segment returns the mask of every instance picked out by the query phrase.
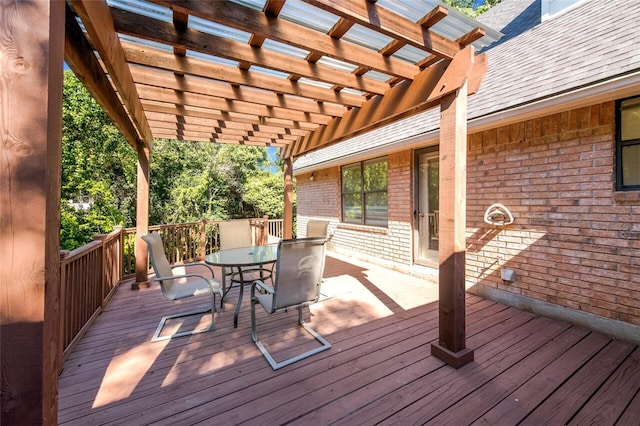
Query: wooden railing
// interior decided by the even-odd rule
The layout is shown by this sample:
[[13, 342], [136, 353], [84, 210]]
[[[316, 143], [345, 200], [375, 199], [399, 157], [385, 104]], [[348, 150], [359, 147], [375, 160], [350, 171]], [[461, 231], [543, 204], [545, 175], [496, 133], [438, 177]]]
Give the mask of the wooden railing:
[[[149, 226], [149, 232], [158, 232], [162, 238], [166, 255], [171, 264], [178, 264], [204, 260], [205, 255], [219, 248], [219, 229], [217, 224], [221, 221], [204, 220], [190, 223]], [[135, 272], [135, 238], [136, 228], [125, 228], [124, 233], [124, 267], [123, 274], [125, 278], [131, 277]], [[268, 234], [271, 220], [266, 218], [250, 219], [253, 233], [252, 237], [254, 245], [265, 245], [268, 241]]]
[[283, 219], [270, 219], [268, 222], [268, 235], [274, 237], [281, 239], [283, 238]]
[[119, 228], [107, 235], [98, 235], [93, 242], [72, 251], [61, 251], [60, 332], [59, 359], [64, 360], [73, 349], [81, 337], [91, 325], [103, 308], [122, 278], [122, 228]]
[[[108, 235], [98, 235], [91, 243], [71, 251], [61, 251], [60, 257], [61, 283], [60, 306], [60, 339], [59, 346], [60, 372], [64, 361], [86, 331], [93, 323], [121, 281], [134, 275], [135, 271], [135, 228], [118, 228]], [[149, 226], [149, 231], [156, 231], [161, 234], [170, 263], [176, 264], [202, 260], [206, 254], [219, 248], [219, 221], [202, 221], [182, 224]], [[282, 236], [282, 221], [277, 219], [275, 227], [267, 217], [251, 220], [254, 244], [263, 245], [268, 243], [268, 233], [272, 228]]]

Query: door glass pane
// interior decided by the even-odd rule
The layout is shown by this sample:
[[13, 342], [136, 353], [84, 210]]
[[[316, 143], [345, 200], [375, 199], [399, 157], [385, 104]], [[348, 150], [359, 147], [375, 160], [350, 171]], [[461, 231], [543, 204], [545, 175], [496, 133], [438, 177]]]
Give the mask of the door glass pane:
[[437, 150], [418, 155], [418, 185], [417, 189], [418, 193], [417, 204], [418, 209], [416, 213], [417, 240], [416, 261], [419, 263], [424, 262], [433, 263], [438, 261], [439, 234], [439, 161]]
[[431, 158], [428, 162], [428, 193], [429, 205], [428, 209], [429, 223], [429, 249], [434, 250], [438, 250], [439, 232], [439, 158]]

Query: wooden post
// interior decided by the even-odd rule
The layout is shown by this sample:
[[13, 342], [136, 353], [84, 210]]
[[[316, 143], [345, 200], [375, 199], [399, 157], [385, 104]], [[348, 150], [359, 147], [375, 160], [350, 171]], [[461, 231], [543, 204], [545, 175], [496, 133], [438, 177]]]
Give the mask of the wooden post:
[[124, 227], [120, 225], [114, 226], [114, 231], [119, 231], [119, 251], [118, 249], [119, 257], [118, 262], [119, 266], [118, 277], [118, 281], [119, 283], [124, 275], [124, 237], [125, 233], [124, 231]]
[[56, 370], [58, 375], [62, 372], [63, 368], [64, 353], [65, 325], [66, 300], [67, 296], [66, 292], [67, 290], [67, 265], [66, 258], [70, 255], [70, 250], [60, 250], [60, 279], [59, 304], [59, 314], [57, 319], [59, 331], [58, 337], [57, 362]]
[[261, 229], [261, 241], [260, 245], [266, 245], [268, 244], [269, 236], [269, 220], [268, 216], [263, 216], [261, 223], [262, 224]]
[[439, 342], [431, 347], [432, 354], [453, 367], [458, 368], [474, 360], [474, 351], [465, 347], [465, 287], [466, 203], [467, 101], [467, 84], [465, 83], [457, 92], [444, 97], [441, 102], [439, 172], [439, 205], [440, 209], [439, 230]]
[[0, 3], [0, 251], [3, 259], [0, 274], [0, 420], [1, 424], [57, 424], [57, 404], [60, 327], [59, 319], [60, 285], [60, 256], [59, 247], [63, 73], [65, 1], [37, 1], [5, 0]]
[[148, 273], [148, 250], [146, 244], [141, 237], [148, 233], [149, 211], [149, 169], [150, 152], [149, 148], [138, 145], [137, 191], [136, 233], [135, 248], [135, 281], [132, 285], [132, 290], [136, 290], [149, 287]]
[[201, 221], [201, 256], [197, 259], [204, 261], [205, 256], [207, 255], [206, 250], [206, 244], [207, 240], [206, 231], [207, 220], [208, 219], [204, 218]]
[[292, 238], [293, 232], [293, 169], [291, 157], [284, 159], [284, 207], [283, 230], [283, 238], [288, 239]]
[[108, 255], [105, 249], [105, 241], [109, 235], [107, 234], [97, 234], [93, 236], [93, 241], [100, 241], [102, 244], [101, 253], [102, 251], [101, 278], [102, 282], [100, 288], [101, 308], [104, 308], [106, 301], [106, 296], [109, 292], [108, 285], [106, 270], [106, 266], [108, 263]]

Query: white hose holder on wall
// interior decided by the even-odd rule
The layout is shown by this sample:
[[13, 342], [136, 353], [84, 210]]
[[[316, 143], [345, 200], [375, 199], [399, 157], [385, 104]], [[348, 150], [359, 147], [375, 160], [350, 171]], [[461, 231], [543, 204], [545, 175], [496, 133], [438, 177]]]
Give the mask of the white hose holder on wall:
[[494, 203], [486, 209], [484, 216], [484, 222], [490, 225], [497, 226], [505, 226], [514, 223], [514, 218], [512, 214], [507, 207], [500, 203]]

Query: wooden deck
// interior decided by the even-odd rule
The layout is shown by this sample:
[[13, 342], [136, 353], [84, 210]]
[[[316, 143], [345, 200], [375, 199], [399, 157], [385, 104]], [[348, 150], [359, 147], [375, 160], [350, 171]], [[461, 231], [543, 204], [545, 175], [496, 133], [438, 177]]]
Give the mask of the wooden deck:
[[[127, 425], [240, 424], [273, 425], [284, 424], [411, 424], [562, 425], [566, 424], [637, 425], [640, 418], [640, 347], [568, 324], [467, 295], [467, 346], [475, 350], [475, 361], [456, 371], [430, 355], [430, 343], [438, 338], [437, 284], [366, 264], [349, 262], [328, 256], [322, 300], [306, 313], [310, 324], [333, 344], [332, 349], [274, 372], [251, 341], [247, 291], [237, 330], [232, 327], [234, 295], [216, 318], [217, 331], [166, 342], [149, 342], [160, 317], [201, 304], [197, 299], [182, 304], [164, 301], [155, 283], [150, 290], [134, 291], [123, 285], [68, 360], [59, 381], [59, 424], [123, 424]], [[298, 333], [294, 313], [267, 316], [259, 309], [259, 332], [268, 348], [294, 346], [297, 351], [309, 345]]]

